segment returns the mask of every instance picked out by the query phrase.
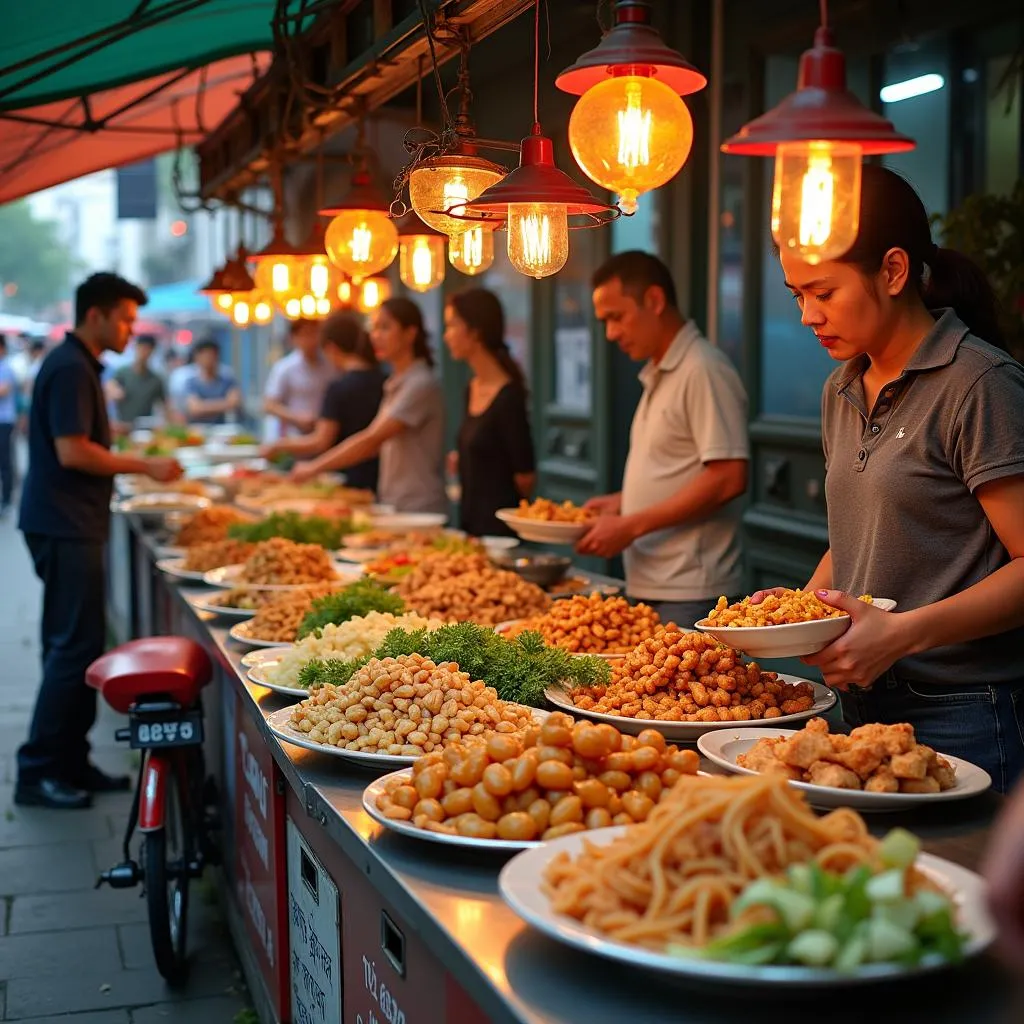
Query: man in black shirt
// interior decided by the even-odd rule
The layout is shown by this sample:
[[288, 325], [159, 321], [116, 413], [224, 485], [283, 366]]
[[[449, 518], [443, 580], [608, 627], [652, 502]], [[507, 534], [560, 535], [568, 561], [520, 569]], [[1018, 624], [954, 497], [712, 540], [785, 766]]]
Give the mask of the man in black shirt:
[[130, 339], [138, 307], [147, 301], [143, 290], [114, 274], [92, 275], [78, 288], [75, 298], [75, 329], [45, 359], [35, 380], [29, 423], [29, 467], [23, 489], [19, 523], [44, 590], [41, 628], [43, 676], [27, 741], [19, 748], [15, 803], [62, 809], [89, 807], [93, 792], [124, 790], [131, 786], [128, 777], [109, 777], [88, 761], [88, 735], [96, 716], [96, 693], [84, 683], [85, 669], [105, 650], [105, 545], [108, 535], [112, 477], [119, 473], [140, 473], [165, 483], [181, 476], [181, 466], [172, 458], [140, 458], [112, 453], [99, 356], [105, 351], [122, 352]]

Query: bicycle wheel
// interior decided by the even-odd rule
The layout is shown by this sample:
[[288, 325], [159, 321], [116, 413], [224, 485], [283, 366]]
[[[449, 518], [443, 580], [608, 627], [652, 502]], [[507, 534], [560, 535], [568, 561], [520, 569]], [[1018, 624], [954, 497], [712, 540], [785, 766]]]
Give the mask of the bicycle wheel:
[[183, 806], [176, 773], [171, 771], [166, 781], [164, 827], [146, 834], [143, 842], [145, 887], [152, 946], [158, 971], [170, 985], [180, 985], [187, 978], [187, 919], [190, 875], [189, 866], [194, 846], [192, 823]]

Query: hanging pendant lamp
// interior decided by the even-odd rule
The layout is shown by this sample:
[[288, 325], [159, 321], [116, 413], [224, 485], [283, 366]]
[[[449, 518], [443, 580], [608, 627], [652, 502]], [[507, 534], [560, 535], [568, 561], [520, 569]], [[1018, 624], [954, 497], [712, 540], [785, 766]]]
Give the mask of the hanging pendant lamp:
[[693, 140], [693, 122], [682, 96], [704, 89], [707, 78], [675, 50], [669, 47], [650, 23], [650, 4], [645, 0], [618, 0], [615, 7], [615, 24], [596, 47], [586, 53], [557, 77], [555, 84], [561, 91], [580, 96], [570, 118], [568, 133], [571, 150], [583, 172], [594, 182], [617, 193], [621, 210], [628, 215], [636, 212], [638, 196], [664, 184], [677, 174], [689, 156]]
[[400, 279], [404, 285], [414, 291], [422, 293], [429, 291], [443, 283], [445, 275], [445, 247], [447, 236], [424, 222], [413, 210], [395, 221], [400, 244], [399, 257]]
[[801, 56], [796, 90], [767, 112], [749, 123], [721, 146], [723, 153], [776, 157], [772, 199], [772, 235], [782, 252], [794, 254], [811, 265], [843, 256], [855, 242], [859, 226], [862, 157], [913, 150], [914, 140], [898, 132], [890, 121], [866, 108], [847, 88], [845, 58], [828, 27], [826, 0], [821, 1], [821, 24], [815, 34], [813, 47]]

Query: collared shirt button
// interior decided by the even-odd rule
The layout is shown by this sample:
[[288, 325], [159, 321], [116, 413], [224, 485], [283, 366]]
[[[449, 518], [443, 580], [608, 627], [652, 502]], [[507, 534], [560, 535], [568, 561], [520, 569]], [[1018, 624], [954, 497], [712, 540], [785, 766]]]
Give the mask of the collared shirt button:
[[894, 389], [890, 387], [891, 388], [887, 388], [884, 392], [885, 397], [891, 397], [894, 393]]
[[858, 460], [863, 461], [866, 459], [867, 455], [866, 449], [861, 448], [858, 453]]
[[872, 424], [871, 429], [872, 434], [877, 434], [881, 429], [878, 424]]

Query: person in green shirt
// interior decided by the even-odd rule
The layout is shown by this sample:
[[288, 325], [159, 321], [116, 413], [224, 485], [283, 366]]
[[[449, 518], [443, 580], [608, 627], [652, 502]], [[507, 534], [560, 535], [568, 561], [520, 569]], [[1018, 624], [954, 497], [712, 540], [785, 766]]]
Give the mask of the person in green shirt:
[[113, 404], [117, 423], [131, 425], [139, 418], [155, 416], [164, 403], [165, 395], [163, 380], [149, 365], [156, 346], [155, 338], [150, 335], [140, 335], [134, 341], [132, 361], [117, 370], [107, 384], [107, 397]]

